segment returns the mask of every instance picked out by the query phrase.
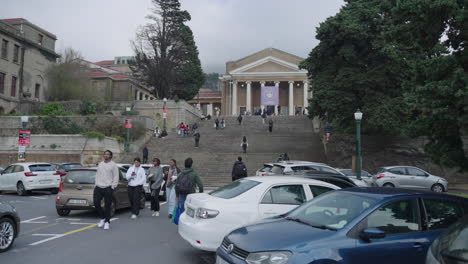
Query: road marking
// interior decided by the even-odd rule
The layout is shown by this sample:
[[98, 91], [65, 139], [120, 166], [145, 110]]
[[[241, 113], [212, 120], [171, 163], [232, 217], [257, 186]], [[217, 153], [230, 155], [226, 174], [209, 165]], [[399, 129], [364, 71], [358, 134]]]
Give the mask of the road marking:
[[[64, 233], [64, 235], [69, 235], [82, 231], [89, 229], [98, 225], [97, 222], [96, 224], [92, 224], [88, 226], [82, 228], [67, 232], [68, 233]], [[111, 221], [111, 222], [118, 219], [119, 218], [113, 218], [109, 220]]]
[[[34, 243], [28, 244], [32, 246], [33, 246], [41, 244], [45, 242], [49, 241], [65, 236], [64, 234], [58, 234], [60, 235], [54, 234], [52, 234], [50, 238], [44, 239]], [[47, 236], [47, 234], [37, 234], [38, 235]], [[32, 234], [35, 235], [36, 235], [36, 234]]]
[[20, 237], [23, 237], [25, 235], [30, 234], [36, 231], [47, 228], [60, 224], [58, 223], [54, 223], [52, 224], [40, 227], [30, 230], [26, 232], [22, 232], [20, 233]]
[[91, 225], [95, 223], [91, 223], [77, 222], [71, 222], [68, 224], [77, 225]]
[[30, 198], [39, 199], [41, 200], [48, 199], [47, 197], [40, 197], [34, 196], [30, 196]]
[[19, 223], [24, 223], [39, 224], [45, 224], [49, 222], [34, 221], [40, 219], [47, 217], [45, 216], [41, 216], [39, 217], [38, 217], [22, 221]]

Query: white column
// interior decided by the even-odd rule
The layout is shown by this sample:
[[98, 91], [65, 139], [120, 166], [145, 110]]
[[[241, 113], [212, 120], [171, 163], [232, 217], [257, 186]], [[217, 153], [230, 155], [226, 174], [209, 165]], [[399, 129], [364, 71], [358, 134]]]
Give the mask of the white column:
[[[265, 87], [266, 82], [264, 81], [262, 81], [260, 82], [261, 86], [261, 94], [264, 86]], [[262, 114], [265, 108], [265, 106], [263, 105], [261, 105], [261, 108]]]
[[[274, 108], [275, 115], [278, 115], [279, 113], [278, 109], [278, 105], [275, 105], [275, 110]], [[275, 81], [275, 86], [278, 87], [278, 92], [279, 94], [279, 89], [280, 81]]]
[[252, 112], [251, 109], [251, 81], [247, 81], [246, 84], [247, 82], [247, 87], [246, 104], [246, 111], [251, 113]]
[[294, 81], [289, 81], [289, 115], [292, 116], [295, 114], [294, 111], [294, 101], [293, 94], [294, 88]]
[[207, 115], [209, 115], [213, 117], [213, 106], [210, 102], [207, 106]]
[[308, 109], [307, 111], [308, 103], [308, 89], [309, 87], [308, 80], [304, 80], [304, 89], [303, 94], [304, 100], [303, 107], [305, 111], [305, 114], [308, 114]]
[[139, 92], [137, 89], [136, 96], [135, 100], [138, 101], [139, 99]]
[[237, 114], [237, 81], [235, 81], [233, 82], [232, 97], [232, 115], [236, 116]]

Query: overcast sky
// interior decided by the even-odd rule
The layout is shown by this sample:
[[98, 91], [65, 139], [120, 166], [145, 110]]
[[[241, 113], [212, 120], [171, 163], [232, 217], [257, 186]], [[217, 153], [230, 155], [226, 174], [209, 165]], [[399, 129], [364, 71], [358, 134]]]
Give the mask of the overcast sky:
[[[318, 44], [315, 35], [315, 28], [328, 17], [337, 13], [343, 4], [343, 0], [181, 0], [182, 9], [189, 11], [192, 17], [189, 24], [193, 32], [200, 54], [200, 58], [205, 72], [225, 72], [225, 61], [238, 59], [268, 47], [274, 47], [305, 58], [312, 48]], [[81, 52], [84, 58], [90, 61], [110, 60], [117, 56], [133, 55], [130, 45], [130, 40], [134, 39], [136, 29], [147, 22], [145, 18], [152, 6], [151, 0], [1, 0], [0, 18], [9, 18], [22, 17], [56, 35], [58, 39], [55, 50], [59, 52], [69, 46]]]

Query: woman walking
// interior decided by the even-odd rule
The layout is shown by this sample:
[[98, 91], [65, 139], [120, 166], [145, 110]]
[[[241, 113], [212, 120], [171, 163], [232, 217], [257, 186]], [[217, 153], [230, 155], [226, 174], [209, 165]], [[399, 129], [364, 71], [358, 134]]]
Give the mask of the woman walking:
[[159, 202], [159, 195], [164, 176], [162, 168], [160, 166], [160, 159], [156, 158], [153, 159], [153, 163], [154, 167], [149, 168], [149, 175], [148, 179], [150, 186], [151, 193], [150, 197], [151, 205], [152, 216], [159, 216], [160, 205]]
[[273, 129], [273, 121], [271, 118], [269, 121], [269, 132], [271, 133]]
[[141, 167], [141, 162], [140, 158], [134, 158], [134, 165], [129, 168], [126, 174], [126, 178], [128, 182], [128, 192], [129, 200], [131, 204], [131, 209], [132, 213], [131, 218], [136, 219], [139, 214], [140, 209], [141, 193], [142, 195], [143, 186], [146, 181], [146, 176], [144, 168]]
[[243, 150], [243, 153], [247, 153], [246, 152], [248, 146], [248, 143], [246, 137], [247, 136], [243, 136], [243, 137], [242, 141], [241, 146]]
[[176, 160], [172, 159], [169, 162], [169, 170], [166, 182], [166, 199], [168, 206], [168, 216], [171, 220], [174, 208], [176, 204], [175, 182], [176, 182], [177, 177], [181, 170], [177, 167], [177, 165]]

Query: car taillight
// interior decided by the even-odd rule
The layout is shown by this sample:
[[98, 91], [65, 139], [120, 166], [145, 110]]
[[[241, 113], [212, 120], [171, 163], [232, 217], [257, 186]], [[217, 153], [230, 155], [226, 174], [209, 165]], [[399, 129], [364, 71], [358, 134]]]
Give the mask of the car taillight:
[[58, 195], [56, 198], [56, 202], [60, 202], [60, 197]]
[[52, 175], [60, 175], [62, 177], [66, 175], [68, 173], [60, 171], [55, 171], [57, 172]]
[[32, 172], [26, 172], [23, 174], [27, 177], [33, 176], [37, 176], [37, 174], [33, 174]]
[[62, 192], [63, 190], [63, 185], [64, 181], [62, 179], [60, 182], [59, 188], [59, 192]]
[[384, 177], [386, 175], [382, 174], [379, 174], [377, 177], [377, 179], [380, 179]]
[[266, 176], [266, 173], [262, 173], [261, 176]]

